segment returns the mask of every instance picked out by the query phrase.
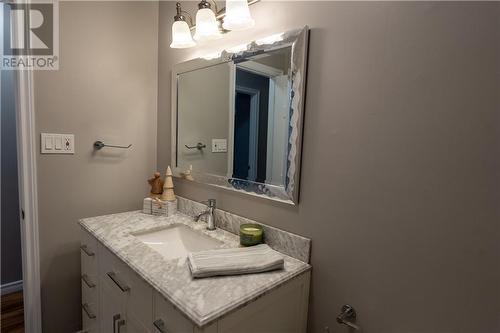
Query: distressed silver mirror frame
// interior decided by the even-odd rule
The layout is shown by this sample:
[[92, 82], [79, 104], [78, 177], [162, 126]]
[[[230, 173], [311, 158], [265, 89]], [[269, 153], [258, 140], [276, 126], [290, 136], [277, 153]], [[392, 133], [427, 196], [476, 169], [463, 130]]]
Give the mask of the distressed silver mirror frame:
[[286, 32], [279, 35], [274, 35], [269, 40], [255, 41], [248, 43], [245, 50], [234, 52], [227, 50], [222, 51], [217, 57], [211, 59], [197, 58], [175, 65], [172, 72], [172, 110], [171, 160], [174, 177], [185, 179], [185, 171], [177, 166], [177, 144], [178, 140], [177, 117], [178, 75], [198, 69], [232, 61], [238, 63], [255, 55], [273, 51], [291, 46], [291, 90], [289, 136], [287, 160], [287, 172], [285, 186], [278, 186], [222, 176], [194, 171], [192, 173], [192, 181], [259, 197], [273, 200], [293, 205], [297, 205], [299, 201], [299, 192], [303, 127], [307, 70], [309, 28], [306, 26], [301, 29]]

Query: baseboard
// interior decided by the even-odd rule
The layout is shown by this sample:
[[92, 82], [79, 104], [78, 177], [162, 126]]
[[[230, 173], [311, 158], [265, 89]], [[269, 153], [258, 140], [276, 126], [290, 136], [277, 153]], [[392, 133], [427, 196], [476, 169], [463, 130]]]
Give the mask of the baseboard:
[[23, 281], [21, 280], [17, 281], [15, 281], [1, 285], [0, 287], [1, 293], [2, 296], [8, 294], [19, 291], [23, 290]]

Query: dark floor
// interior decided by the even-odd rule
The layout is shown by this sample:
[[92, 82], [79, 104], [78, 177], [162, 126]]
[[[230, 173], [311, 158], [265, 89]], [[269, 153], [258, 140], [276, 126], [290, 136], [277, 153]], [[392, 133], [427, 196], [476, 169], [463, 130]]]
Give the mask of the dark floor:
[[23, 300], [23, 296], [22, 291], [2, 296], [0, 300], [1, 304], [1, 313], [0, 332], [5, 333], [24, 333], [24, 323]]

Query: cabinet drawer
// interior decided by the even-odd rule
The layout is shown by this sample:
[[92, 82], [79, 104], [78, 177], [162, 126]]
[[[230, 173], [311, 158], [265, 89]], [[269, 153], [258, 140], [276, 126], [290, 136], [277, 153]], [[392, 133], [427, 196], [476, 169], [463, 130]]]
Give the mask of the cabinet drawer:
[[127, 296], [127, 317], [135, 320], [141, 323], [146, 327], [152, 327], [153, 313], [153, 289], [140, 277], [136, 273], [129, 269], [126, 273], [125, 278], [126, 283], [129, 285], [130, 289]]
[[107, 285], [110, 292], [112, 292], [121, 303], [125, 303], [127, 295], [130, 289], [130, 287], [125, 277], [126, 265], [103, 245], [99, 245], [99, 252], [100, 256], [99, 265], [99, 278], [101, 285], [101, 289]]
[[97, 257], [98, 249], [98, 244], [97, 240], [84, 229], [80, 229], [80, 242], [81, 264], [81, 268], [82, 274], [92, 275], [97, 278], [98, 266], [98, 255]]
[[194, 325], [186, 318], [182, 314], [176, 310], [172, 304], [166, 300], [159, 294], [155, 292], [154, 295], [154, 305], [155, 313], [154, 317], [155, 329], [154, 333], [161, 333], [165, 332], [172, 333], [190, 333], [194, 332]]
[[123, 302], [123, 298], [121, 294], [117, 294], [117, 292], [114, 287], [109, 285], [106, 280], [101, 280], [100, 287], [100, 316], [99, 320], [100, 326], [100, 331], [103, 333], [116, 333], [117, 330], [116, 327], [118, 320], [125, 320], [125, 306]]
[[103, 246], [99, 249], [101, 257], [100, 264], [100, 275], [102, 280], [119, 295], [126, 306], [127, 312], [127, 317], [132, 318], [148, 327], [152, 326], [153, 308], [152, 300], [153, 294], [152, 288], [139, 276], [116, 256]]

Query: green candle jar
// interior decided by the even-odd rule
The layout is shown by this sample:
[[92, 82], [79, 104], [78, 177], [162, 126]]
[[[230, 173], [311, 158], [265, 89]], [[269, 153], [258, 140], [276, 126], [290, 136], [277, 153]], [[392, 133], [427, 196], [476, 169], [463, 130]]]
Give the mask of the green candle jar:
[[263, 239], [263, 229], [261, 225], [255, 224], [242, 224], [240, 227], [240, 233], [239, 231], [240, 239], [240, 244], [243, 246], [251, 246], [256, 245], [262, 243]]

